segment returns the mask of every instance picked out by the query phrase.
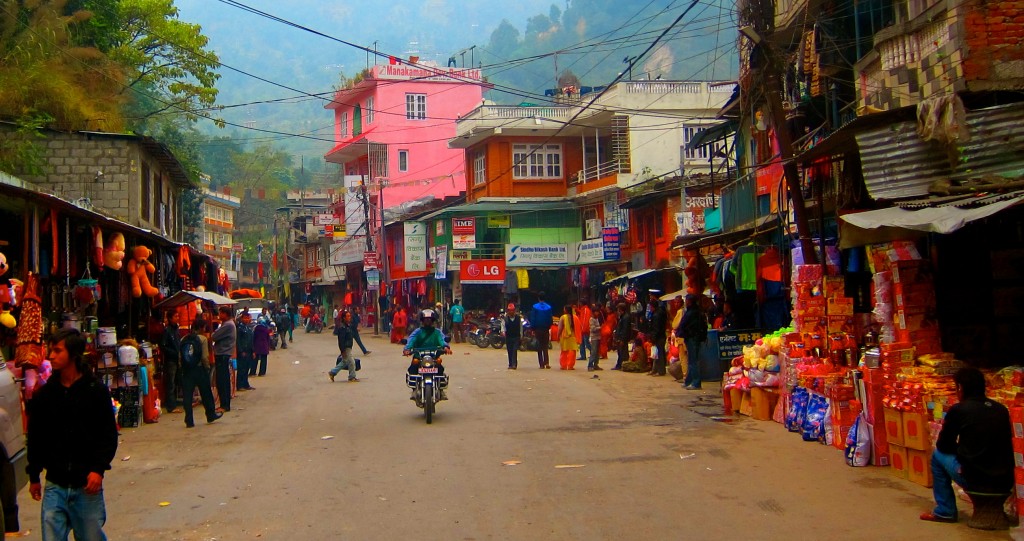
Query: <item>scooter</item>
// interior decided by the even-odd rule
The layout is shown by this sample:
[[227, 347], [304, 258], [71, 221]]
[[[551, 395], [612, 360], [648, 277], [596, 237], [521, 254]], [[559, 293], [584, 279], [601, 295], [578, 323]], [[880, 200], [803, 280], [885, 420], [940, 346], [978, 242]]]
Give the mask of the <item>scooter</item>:
[[322, 332], [324, 328], [324, 324], [322, 319], [318, 313], [308, 318], [305, 328], [305, 333], [314, 332], [318, 334]]
[[441, 356], [446, 352], [442, 349], [416, 349], [412, 351], [413, 361], [413, 366], [406, 375], [406, 385], [413, 390], [412, 398], [418, 407], [424, 410], [425, 419], [427, 424], [431, 425], [437, 402], [448, 399], [443, 391], [448, 387], [448, 376], [442, 373]]

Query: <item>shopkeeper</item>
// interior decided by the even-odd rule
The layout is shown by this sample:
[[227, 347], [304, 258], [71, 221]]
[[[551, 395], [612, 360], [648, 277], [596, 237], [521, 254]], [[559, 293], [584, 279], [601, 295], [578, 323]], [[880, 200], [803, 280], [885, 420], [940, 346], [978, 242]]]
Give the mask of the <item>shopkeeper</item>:
[[967, 367], [959, 370], [954, 376], [959, 402], [946, 413], [931, 464], [934, 480], [933, 492], [936, 503], [934, 510], [919, 516], [923, 520], [938, 522], [957, 522], [956, 498], [951, 482], [955, 482], [969, 492], [1010, 495], [1014, 485], [1014, 463], [1010, 417], [1006, 407], [986, 397], [984, 376], [977, 368]]

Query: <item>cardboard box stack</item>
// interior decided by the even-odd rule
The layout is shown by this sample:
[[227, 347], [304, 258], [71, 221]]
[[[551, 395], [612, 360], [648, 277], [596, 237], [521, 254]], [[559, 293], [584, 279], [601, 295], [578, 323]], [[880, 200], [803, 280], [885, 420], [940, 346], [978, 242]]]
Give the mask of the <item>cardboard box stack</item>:
[[1024, 407], [1009, 407], [1011, 419], [1013, 438], [1013, 446], [1015, 465], [1015, 484], [1016, 506], [1019, 515], [1024, 515]]
[[918, 355], [937, 353], [941, 351], [941, 339], [938, 322], [935, 316], [935, 292], [933, 278], [926, 261], [916, 260], [902, 260], [893, 262], [891, 266], [894, 304], [895, 310], [893, 318], [897, 341], [913, 344]]

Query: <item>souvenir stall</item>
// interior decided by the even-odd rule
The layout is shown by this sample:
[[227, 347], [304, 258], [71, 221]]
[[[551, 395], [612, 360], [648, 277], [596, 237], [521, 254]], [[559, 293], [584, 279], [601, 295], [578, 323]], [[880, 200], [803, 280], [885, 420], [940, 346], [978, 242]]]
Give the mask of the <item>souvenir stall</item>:
[[86, 353], [100, 379], [109, 386], [120, 407], [119, 420], [123, 426], [137, 426], [142, 418], [156, 419], [145, 406], [145, 396], [155, 405], [159, 395], [149, 392], [160, 352], [147, 341], [155, 331], [152, 304], [181, 287], [183, 274], [192, 279], [188, 258], [200, 259], [186, 247], [171, 242], [150, 232], [71, 204], [56, 197], [0, 183], [0, 222], [13, 225], [0, 243], [0, 298], [4, 307], [0, 315], [0, 344], [17, 377], [24, 377], [23, 394], [28, 399], [49, 376], [50, 369], [45, 357], [45, 339], [61, 327], [82, 330], [87, 342]]

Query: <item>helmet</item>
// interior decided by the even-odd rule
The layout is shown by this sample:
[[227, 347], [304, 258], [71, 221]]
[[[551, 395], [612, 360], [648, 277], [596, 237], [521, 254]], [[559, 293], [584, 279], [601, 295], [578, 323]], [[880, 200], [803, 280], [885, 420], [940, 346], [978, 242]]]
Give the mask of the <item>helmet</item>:
[[421, 321], [428, 318], [432, 319], [436, 321], [437, 315], [435, 311], [431, 309], [424, 309], [420, 314], [420, 319]]

